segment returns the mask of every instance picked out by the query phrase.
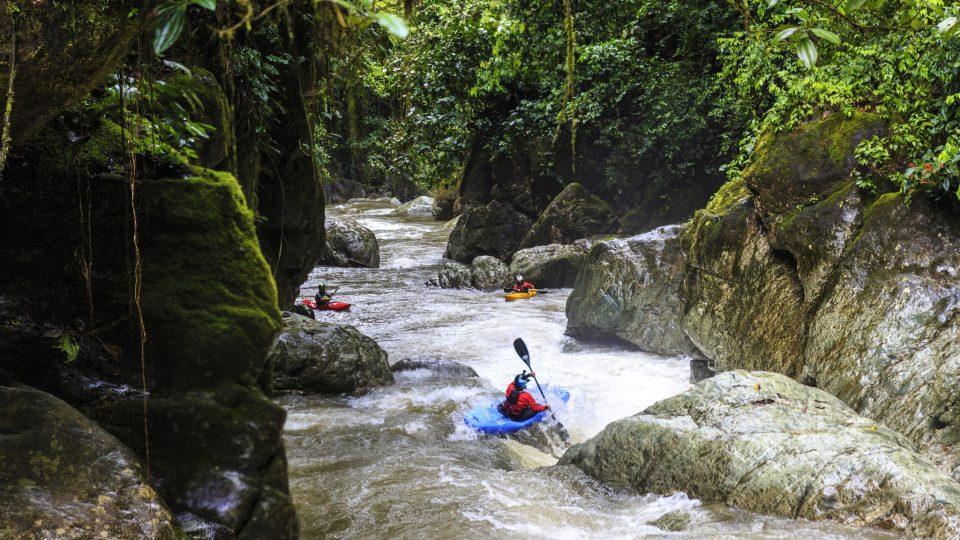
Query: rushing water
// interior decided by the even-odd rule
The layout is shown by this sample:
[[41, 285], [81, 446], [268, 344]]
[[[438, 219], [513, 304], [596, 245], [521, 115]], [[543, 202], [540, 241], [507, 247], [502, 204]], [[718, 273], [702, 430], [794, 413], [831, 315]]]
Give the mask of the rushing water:
[[[499, 397], [513, 376], [525, 368], [511, 346], [516, 336], [525, 339], [540, 381], [568, 389], [571, 397], [567, 405], [554, 404], [557, 417], [566, 426], [574, 443], [588, 439], [613, 420], [638, 412], [656, 401], [688, 389], [688, 360], [658, 357], [634, 351], [579, 343], [564, 335], [566, 291], [559, 290], [525, 301], [506, 303], [502, 294], [428, 287], [424, 282], [437, 275], [449, 231], [433, 219], [396, 216], [387, 201], [357, 201], [328, 208], [328, 216], [346, 216], [375, 231], [380, 244], [381, 269], [316, 268], [301, 291], [311, 297], [319, 281], [339, 289], [335, 299], [354, 304], [348, 313], [318, 312], [318, 320], [350, 324], [374, 339], [389, 353], [391, 363], [410, 357], [439, 357], [471, 366], [480, 378], [444, 378], [423, 370], [400, 372], [395, 384], [358, 397], [283, 396], [279, 401], [289, 412], [285, 436], [290, 466], [290, 484], [300, 517], [303, 538], [498, 538], [513, 532], [532, 538], [644, 538], [660, 536], [750, 538], [846, 538], [887, 537], [879, 532], [846, 529], [837, 525], [758, 516], [717, 505], [705, 505], [680, 493], [669, 496], [629, 494], [609, 489], [571, 467], [536, 467], [553, 463], [565, 447], [549, 425], [518, 441], [478, 435], [462, 423], [465, 412]], [[647, 523], [673, 511], [688, 511], [692, 523], [681, 533], [668, 533]]]

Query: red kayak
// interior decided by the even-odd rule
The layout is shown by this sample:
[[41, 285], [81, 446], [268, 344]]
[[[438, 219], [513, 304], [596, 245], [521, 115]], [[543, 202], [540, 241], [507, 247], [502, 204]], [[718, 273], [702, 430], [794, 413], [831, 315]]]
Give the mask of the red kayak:
[[317, 310], [343, 311], [347, 310], [352, 306], [349, 303], [332, 301], [325, 305], [318, 306], [314, 299], [304, 299], [300, 301], [306, 306], [312, 309]]

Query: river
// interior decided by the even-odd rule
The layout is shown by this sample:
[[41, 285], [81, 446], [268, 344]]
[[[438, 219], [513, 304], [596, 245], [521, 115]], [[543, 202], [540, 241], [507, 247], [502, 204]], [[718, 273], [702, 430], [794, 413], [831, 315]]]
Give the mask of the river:
[[[287, 395], [277, 401], [289, 411], [285, 433], [289, 464], [290, 486], [300, 517], [302, 538], [500, 538], [511, 533], [542, 539], [686, 537], [743, 538], [889, 538], [881, 532], [850, 529], [834, 524], [760, 516], [715, 504], [703, 504], [680, 493], [668, 496], [630, 494], [609, 489], [571, 467], [532, 468], [562, 454], [565, 446], [548, 426], [527, 440], [540, 448], [476, 433], [462, 424], [465, 413], [500, 396], [512, 377], [525, 367], [513, 350], [512, 341], [521, 336], [530, 348], [532, 366], [542, 383], [561, 386], [571, 392], [568, 404], [552, 404], [575, 444], [590, 438], [613, 420], [636, 413], [657, 401], [688, 389], [689, 367], [685, 358], [664, 358], [614, 347], [585, 344], [564, 336], [567, 290], [555, 290], [530, 300], [506, 303], [501, 293], [431, 288], [424, 284], [438, 272], [449, 231], [433, 219], [392, 215], [394, 207], [385, 200], [359, 201], [328, 207], [328, 216], [352, 218], [378, 235], [382, 267], [375, 269], [315, 268], [301, 290], [310, 297], [320, 281], [337, 290], [336, 299], [354, 304], [348, 313], [318, 312], [319, 320], [353, 325], [387, 350], [391, 363], [410, 357], [438, 357], [469, 365], [479, 378], [442, 378], [423, 370], [400, 372], [395, 384], [358, 397]], [[682, 533], [668, 533], [648, 523], [674, 511], [686, 511], [692, 520]]]

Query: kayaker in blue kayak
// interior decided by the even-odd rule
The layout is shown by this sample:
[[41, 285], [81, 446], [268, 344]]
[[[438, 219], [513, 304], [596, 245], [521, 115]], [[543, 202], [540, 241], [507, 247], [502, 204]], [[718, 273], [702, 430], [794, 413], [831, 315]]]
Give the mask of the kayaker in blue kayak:
[[517, 421], [527, 420], [537, 414], [550, 408], [549, 404], [545, 405], [540, 405], [532, 395], [525, 391], [526, 386], [529, 379], [535, 376], [534, 372], [527, 373], [524, 369], [523, 373], [516, 375], [506, 390], [506, 400], [498, 406], [498, 410], [503, 414], [512, 420]]
[[535, 290], [535, 286], [529, 282], [525, 282], [522, 275], [515, 275], [515, 281], [513, 285], [513, 292], [527, 292]]

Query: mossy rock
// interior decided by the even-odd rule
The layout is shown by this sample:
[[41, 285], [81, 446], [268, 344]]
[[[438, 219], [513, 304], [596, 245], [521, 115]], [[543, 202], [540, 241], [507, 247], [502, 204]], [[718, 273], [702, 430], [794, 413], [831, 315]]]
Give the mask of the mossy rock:
[[570, 183], [558, 194], [541, 214], [521, 243], [521, 249], [542, 245], [557, 244], [568, 244], [580, 239], [614, 232], [618, 219], [609, 204], [592, 194], [578, 183]]
[[168, 540], [182, 538], [172, 514], [147, 480], [147, 474], [138, 457], [115, 437], [62, 401], [46, 393], [26, 387], [0, 386], [0, 455], [0, 538], [145, 538]]
[[820, 121], [805, 123], [788, 132], [776, 133], [768, 130], [760, 136], [748, 167], [743, 172], [744, 182], [754, 192], [757, 209], [766, 222], [827, 198], [848, 183], [850, 174], [856, 165], [854, 151], [861, 141], [886, 133], [886, 123], [880, 116], [870, 113], [856, 113], [850, 116], [832, 114]]
[[469, 264], [476, 257], [482, 255], [494, 256], [502, 261], [508, 261], [517, 250], [522, 236], [529, 230], [532, 220], [524, 214], [519, 212], [512, 206], [506, 203], [494, 201], [484, 206], [469, 208], [460, 216], [450, 234], [444, 257]]
[[960, 536], [960, 484], [914, 450], [908, 439], [882, 425], [860, 416], [835, 397], [776, 373], [731, 371], [706, 380], [683, 394], [658, 402], [641, 413], [612, 423], [592, 439], [569, 449], [558, 464], [573, 464], [602, 483], [636, 492], [670, 494], [680, 491], [702, 500], [720, 502], [747, 510], [793, 518], [830, 520], [891, 529], [903, 535], [948, 539]]
[[277, 307], [277, 294], [270, 270], [261, 254], [254, 231], [252, 212], [247, 208], [238, 184], [231, 174], [194, 168], [195, 175], [181, 179], [161, 179], [144, 182], [140, 189], [142, 209], [138, 217], [142, 230], [141, 251], [143, 259], [143, 312], [148, 334], [147, 347], [158, 386], [195, 386], [230, 381], [253, 386], [266, 366], [266, 356], [280, 327], [280, 313]]
[[[6, 37], [0, 41], [0, 58], [10, 58], [11, 36], [15, 35], [17, 52], [15, 64], [14, 94], [11, 122], [11, 137], [13, 146], [21, 146], [29, 141], [41, 128], [61, 111], [79, 102], [97, 85], [113, 73], [127, 52], [138, 31], [151, 3], [147, 1], [121, 2], [110, 0], [80, 0], [72, 2], [44, 2], [24, 1], [15, 3], [16, 11], [4, 9], [0, 16], [0, 34]], [[10, 69], [0, 70], [0, 111], [5, 110]]]

